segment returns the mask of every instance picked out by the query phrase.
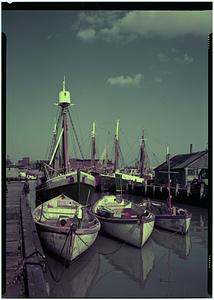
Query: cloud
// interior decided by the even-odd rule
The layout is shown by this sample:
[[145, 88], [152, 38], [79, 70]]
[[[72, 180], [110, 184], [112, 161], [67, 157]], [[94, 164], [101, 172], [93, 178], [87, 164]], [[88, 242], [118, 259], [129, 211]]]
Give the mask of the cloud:
[[162, 77], [158, 76], [155, 76], [154, 81], [158, 83], [162, 83], [163, 80]]
[[108, 41], [117, 40], [133, 41], [135, 39], [143, 37], [154, 37], [158, 36], [171, 37], [175, 37], [182, 36], [186, 34], [193, 34], [199, 36], [206, 36], [212, 32], [212, 11], [130, 11], [116, 12], [112, 11], [108, 12], [85, 12], [79, 13], [77, 22], [75, 25], [78, 30], [77, 36], [81, 38], [82, 36], [81, 32], [87, 32], [87, 30], [95, 30], [96, 34], [96, 38]]
[[177, 62], [185, 64], [190, 64], [194, 62], [194, 58], [190, 56], [186, 53], [183, 53], [185, 54], [181, 57], [176, 57], [173, 59]]
[[169, 61], [169, 57], [165, 54], [161, 52], [157, 54], [158, 59], [160, 62], [164, 62]]
[[86, 30], [82, 30], [77, 33], [77, 36], [81, 39], [85, 41], [91, 41], [95, 38], [96, 32], [94, 29], [84, 29]]
[[120, 75], [120, 76], [115, 77], [111, 77], [107, 79], [107, 83], [114, 86], [127, 87], [139, 87], [142, 79], [143, 79], [143, 75], [141, 74], [136, 74], [135, 77], [127, 76]]

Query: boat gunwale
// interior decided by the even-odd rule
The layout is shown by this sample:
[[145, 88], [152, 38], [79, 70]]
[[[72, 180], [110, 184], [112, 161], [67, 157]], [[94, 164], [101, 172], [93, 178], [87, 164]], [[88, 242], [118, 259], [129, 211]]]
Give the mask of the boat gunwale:
[[144, 218], [146, 217], [140, 218], [132, 218], [134, 219], [126, 218], [122, 219], [118, 218], [107, 218], [100, 216], [97, 214], [96, 213], [97, 218], [101, 221], [104, 221], [114, 223], [122, 223], [131, 224], [139, 222], [139, 226], [141, 224], [149, 223], [153, 221], [155, 221], [155, 216], [152, 212], [151, 214], [151, 218], [149, 219]]
[[[47, 182], [46, 182], [44, 183], [43, 183], [37, 186], [36, 188], [36, 192], [42, 192], [42, 191], [47, 189]], [[71, 183], [62, 184], [60, 187], [64, 187], [69, 186], [76, 184], [78, 184], [78, 181], [75, 181]], [[85, 187], [86, 185], [94, 189], [95, 187], [95, 182], [93, 185], [85, 182], [80, 182], [80, 186], [82, 183]], [[50, 187], [51, 190], [53, 190], [57, 188], [60, 186], [53, 186], [55, 187]]]
[[[35, 220], [34, 220], [36, 224], [39, 228], [38, 229], [43, 232], [49, 232], [61, 234], [67, 235], [69, 232], [71, 227], [65, 227], [53, 226], [46, 223], [42, 223]], [[84, 228], [77, 228], [77, 230], [71, 232], [77, 235], [91, 234], [95, 233], [99, 231], [101, 226], [99, 221], [97, 217], [97, 222], [93, 225], [95, 226]]]

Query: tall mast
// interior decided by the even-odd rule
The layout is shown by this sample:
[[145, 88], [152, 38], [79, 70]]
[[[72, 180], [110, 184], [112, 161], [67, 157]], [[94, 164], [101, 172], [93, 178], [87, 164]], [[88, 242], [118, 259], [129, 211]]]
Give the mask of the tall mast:
[[145, 168], [146, 170], [145, 161], [145, 145], [144, 130], [142, 130], [141, 146], [140, 149], [140, 158], [138, 168], [140, 175], [141, 176], [145, 174]]
[[119, 120], [117, 120], [116, 128], [115, 139], [115, 156], [114, 169], [115, 171], [119, 169]]
[[171, 212], [171, 180], [170, 176], [171, 178], [170, 173], [170, 159], [169, 148], [167, 145], [167, 152], [166, 156], [168, 168], [168, 207]]
[[91, 136], [91, 164], [92, 168], [95, 168], [95, 159], [96, 151], [95, 136], [95, 128], [96, 130], [95, 122], [93, 122]]
[[62, 149], [62, 167], [65, 173], [68, 169], [68, 130], [67, 115], [68, 109], [71, 104], [71, 100], [70, 93], [69, 91], [66, 91], [65, 81], [65, 77], [64, 77], [62, 89], [59, 93], [59, 101], [58, 105], [61, 107], [62, 111], [62, 120], [63, 118], [62, 126], [63, 130]]

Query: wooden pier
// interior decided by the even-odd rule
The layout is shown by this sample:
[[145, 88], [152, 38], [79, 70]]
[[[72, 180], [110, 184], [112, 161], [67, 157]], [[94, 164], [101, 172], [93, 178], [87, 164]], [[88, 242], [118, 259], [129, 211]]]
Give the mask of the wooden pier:
[[4, 256], [5, 270], [2, 270], [3, 279], [2, 298], [48, 298], [47, 287], [45, 279], [45, 258], [37, 233], [35, 225], [32, 218], [31, 209], [28, 205], [27, 198], [22, 194], [23, 182], [12, 182], [7, 185], [6, 205], [2, 207], [6, 207], [6, 212], [4, 212], [6, 217], [6, 224], [2, 224], [5, 237], [5, 251], [1, 254]]

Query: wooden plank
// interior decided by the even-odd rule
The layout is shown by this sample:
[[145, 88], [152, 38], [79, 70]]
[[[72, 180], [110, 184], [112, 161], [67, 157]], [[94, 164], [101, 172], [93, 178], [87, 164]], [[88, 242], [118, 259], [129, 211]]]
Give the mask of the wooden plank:
[[43, 250], [40, 242], [32, 216], [30, 207], [26, 206], [27, 200], [23, 195], [20, 202], [21, 204], [22, 226], [23, 225], [22, 231], [23, 235], [24, 247], [24, 252], [26, 271], [27, 287], [27, 291], [28, 297], [33, 298], [44, 298], [48, 297], [45, 278], [44, 277], [43, 264], [44, 262], [38, 254], [39, 253], [44, 256]]

